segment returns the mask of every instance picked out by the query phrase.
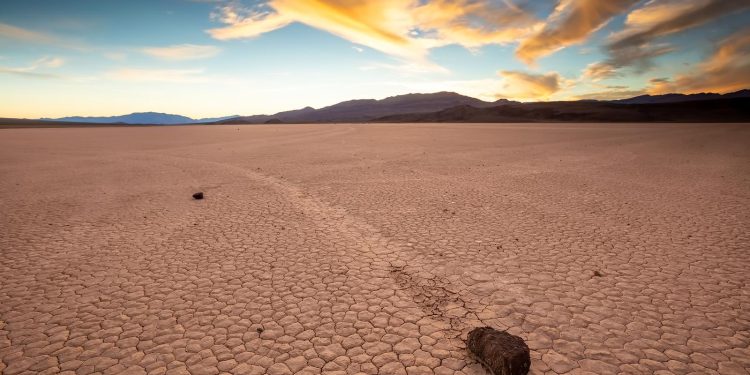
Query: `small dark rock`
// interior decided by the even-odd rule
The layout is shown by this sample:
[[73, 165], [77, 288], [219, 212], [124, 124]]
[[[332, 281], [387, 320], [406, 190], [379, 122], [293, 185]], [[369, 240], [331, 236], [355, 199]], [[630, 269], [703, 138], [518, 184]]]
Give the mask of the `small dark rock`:
[[529, 348], [522, 338], [510, 334], [504, 331], [499, 331], [489, 327], [475, 328], [468, 334], [467, 343], [467, 348], [477, 359], [482, 364], [494, 375], [527, 375], [531, 365]]
[[602, 273], [598, 271], [594, 271], [594, 276], [597, 277], [602, 277], [603, 275]]
[[259, 328], [256, 328], [257, 333], [260, 334], [265, 330], [261, 327], [257, 327]]
[[197, 192], [192, 195], [193, 198], [197, 200], [200, 200], [204, 198], [204, 196], [203, 192]]

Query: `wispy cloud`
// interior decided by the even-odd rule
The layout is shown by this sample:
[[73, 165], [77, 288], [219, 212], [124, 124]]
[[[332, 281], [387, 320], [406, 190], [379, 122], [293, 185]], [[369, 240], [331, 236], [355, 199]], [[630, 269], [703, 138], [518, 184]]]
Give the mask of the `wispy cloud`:
[[449, 70], [436, 64], [404, 62], [402, 63], [396, 63], [392, 64], [386, 63], [372, 63], [359, 68], [364, 71], [377, 70], [388, 70], [393, 71], [405, 76], [409, 76], [429, 73], [448, 74]]
[[654, 94], [661, 94], [671, 92], [693, 93], [706, 92], [714, 92], [723, 93], [735, 91], [750, 87], [750, 26], [738, 31], [720, 42], [711, 56], [704, 62], [700, 64], [695, 68], [678, 75], [673, 79], [658, 78], [651, 80], [648, 92]]
[[536, 59], [550, 54], [560, 49], [586, 40], [588, 36], [603, 26], [613, 17], [623, 12], [641, 0], [561, 0], [543, 28], [532, 36], [521, 41], [516, 53], [519, 58], [528, 63], [533, 63]]
[[651, 0], [642, 7], [633, 11], [627, 16], [624, 29], [610, 36], [605, 48], [609, 56], [607, 60], [591, 65], [584, 74], [593, 79], [600, 79], [614, 76], [619, 69], [626, 67], [635, 67], [637, 71], [642, 72], [651, 67], [653, 58], [675, 51], [675, 46], [657, 42], [660, 38], [685, 31], [702, 25], [715, 20], [723, 16], [746, 9], [750, 9], [750, 1], [739, 0]]
[[0, 23], [0, 39], [6, 39], [19, 41], [29, 43], [44, 44], [57, 46], [70, 49], [83, 50], [86, 48], [82, 43], [48, 33], [28, 29], [4, 23]]
[[650, 44], [634, 48], [630, 48], [619, 50], [615, 53], [606, 61], [589, 64], [584, 70], [583, 77], [596, 81], [617, 76], [621, 68], [629, 66], [634, 66], [636, 71], [640, 73], [647, 71], [652, 65], [652, 60], [659, 56], [665, 55], [676, 50], [673, 46], [666, 44]]
[[33, 43], [37, 43], [52, 44], [60, 41], [60, 39], [53, 35], [23, 28], [4, 23], [0, 23], [0, 38], [10, 39]]
[[203, 76], [204, 69], [159, 69], [137, 68], [119, 68], [106, 73], [105, 78], [122, 81], [141, 82], [161, 82], [188, 83], [211, 82], [209, 78]]
[[626, 28], [614, 35], [608, 47], [615, 52], [625, 49], [636, 47], [642, 47], [657, 38], [676, 33], [701, 25], [727, 14], [744, 9], [750, 8], [750, 2], [743, 0], [679, 0], [663, 1], [651, 0], [645, 6], [630, 13], [626, 21]]
[[176, 45], [161, 47], [151, 47], [143, 48], [141, 51], [146, 54], [153, 57], [165, 60], [189, 60], [204, 59], [213, 57], [220, 53], [221, 49], [215, 46], [207, 45], [183, 44]]
[[0, 73], [16, 75], [37, 78], [58, 78], [61, 76], [45, 71], [39, 71], [41, 70], [58, 68], [65, 63], [64, 59], [57, 57], [43, 57], [26, 66], [20, 67], [6, 67], [0, 66]]
[[591, 92], [583, 94], [575, 95], [568, 98], [570, 100], [601, 100], [605, 101], [623, 99], [630, 98], [641, 95], [645, 94], [647, 92], [644, 90], [634, 90], [621, 87], [617, 87], [608, 90]]

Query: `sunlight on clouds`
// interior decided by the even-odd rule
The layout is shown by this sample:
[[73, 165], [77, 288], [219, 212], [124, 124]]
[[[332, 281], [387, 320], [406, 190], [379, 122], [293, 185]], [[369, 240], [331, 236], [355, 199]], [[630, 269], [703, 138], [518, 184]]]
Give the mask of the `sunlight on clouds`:
[[[651, 0], [642, 7], [633, 11], [627, 16], [624, 29], [610, 36], [605, 48], [610, 57], [606, 61], [592, 65], [585, 74], [592, 78], [605, 78], [614, 75], [619, 68], [634, 66], [637, 72], [642, 72], [651, 67], [653, 58], [675, 51], [675, 47], [662, 43], [654, 43], [657, 39], [674, 34], [702, 25], [731, 13], [750, 8], [750, 1], [744, 0]], [[608, 67], [609, 71], [605, 73], [603, 67]]]
[[331, 33], [355, 43], [367, 46], [395, 56], [418, 60], [422, 60], [426, 54], [425, 49], [420, 46], [420, 42], [409, 37], [408, 32], [411, 26], [408, 13], [404, 12], [403, 1], [397, 0], [364, 1], [296, 0], [275, 0], [270, 4], [279, 14], [284, 15], [294, 20]]
[[617, 75], [617, 67], [612, 64], [605, 62], [598, 62], [587, 65], [583, 72], [582, 78], [598, 81], [604, 79], [613, 77]]
[[253, 38], [265, 33], [284, 27], [290, 24], [292, 20], [285, 16], [276, 13], [272, 13], [255, 9], [248, 9], [228, 5], [220, 8], [219, 12], [212, 14], [212, 19], [219, 22], [229, 25], [229, 26], [207, 30], [212, 37], [219, 40], [225, 40], [245, 38]]
[[651, 0], [645, 6], [630, 13], [627, 18], [625, 28], [611, 37], [609, 48], [614, 51], [631, 47], [642, 47], [657, 38], [676, 33], [704, 24], [721, 16], [741, 10], [750, 8], [750, 1], [744, 0], [669, 0], [663, 1]]
[[563, 80], [558, 73], [552, 72], [545, 74], [536, 74], [517, 71], [501, 71], [499, 73], [504, 82], [501, 91], [495, 96], [498, 98], [505, 98], [523, 100], [548, 100], [550, 96], [560, 91]]
[[511, 42], [533, 30], [537, 24], [534, 18], [508, 1], [500, 3], [489, 1], [449, 1], [443, 0], [424, 3], [414, 0], [369, 0], [365, 1], [327, 0], [273, 0], [267, 3], [267, 8], [243, 9], [236, 6], [226, 6], [213, 18], [228, 26], [207, 30], [215, 39], [250, 38], [285, 26], [293, 22], [299, 22], [326, 31], [350, 41], [400, 58], [424, 62], [430, 48], [451, 44], [457, 44], [469, 48], [474, 48], [489, 44], [502, 44]]
[[566, 99], [569, 100], [593, 100], [608, 101], [626, 99], [632, 98], [638, 96], [644, 95], [646, 92], [643, 90], [612, 90], [610, 91], [605, 91], [589, 93], [581, 95], [572, 96]]
[[651, 85], [648, 90], [650, 94], [661, 94], [671, 92], [694, 93], [707, 92], [728, 93], [750, 87], [750, 26], [735, 33], [718, 44], [716, 49], [710, 58], [701, 64], [695, 69], [676, 76], [673, 80], [663, 79], [655, 79], [651, 81]]
[[570, 45], [582, 42], [587, 39], [589, 35], [603, 26], [613, 17], [625, 11], [640, 0], [562, 0], [548, 19], [543, 29], [531, 37], [521, 41], [516, 54], [523, 61], [530, 64], [539, 58], [545, 56]]
[[207, 45], [182, 44], [180, 45], [176, 45], [164, 47], [153, 47], [143, 48], [142, 52], [153, 57], [165, 60], [191, 60], [209, 58], [217, 55], [221, 51], [218, 47]]
[[491, 44], [505, 44], [513, 42], [539, 28], [541, 24], [535, 17], [514, 5], [509, 1], [500, 2], [478, 1], [461, 1], [438, 0], [425, 3], [415, 8], [412, 13], [415, 26], [434, 36], [434, 44], [441, 45], [457, 44], [469, 48], [476, 48]]

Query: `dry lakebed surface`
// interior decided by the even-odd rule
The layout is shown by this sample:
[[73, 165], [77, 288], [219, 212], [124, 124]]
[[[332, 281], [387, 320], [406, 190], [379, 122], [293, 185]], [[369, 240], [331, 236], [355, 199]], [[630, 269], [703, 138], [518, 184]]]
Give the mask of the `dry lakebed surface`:
[[[750, 359], [750, 125], [736, 124], [334, 124], [330, 125], [110, 127], [0, 130], [0, 369], [3, 374], [416, 374], [486, 374], [486, 370], [466, 351], [466, 332], [485, 325], [521, 336], [531, 349], [531, 374], [748, 374]], [[202, 201], [191, 198], [196, 191], [205, 193]]]

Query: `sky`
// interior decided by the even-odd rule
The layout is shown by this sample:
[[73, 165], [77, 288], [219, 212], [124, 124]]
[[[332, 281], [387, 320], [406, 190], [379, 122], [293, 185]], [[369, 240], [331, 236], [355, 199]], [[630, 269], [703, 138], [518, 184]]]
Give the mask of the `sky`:
[[715, 92], [724, 93], [750, 88], [750, 0], [244, 0], [1, 0], [0, 5], [0, 117], [32, 118], [74, 116], [104, 116], [150, 111], [179, 114], [196, 118], [273, 113], [310, 106], [318, 108], [349, 99], [380, 98], [401, 94], [452, 91], [490, 101], [503, 98], [521, 101], [535, 101], [625, 98], [645, 94]]

